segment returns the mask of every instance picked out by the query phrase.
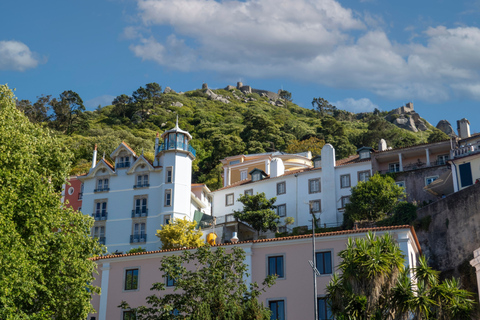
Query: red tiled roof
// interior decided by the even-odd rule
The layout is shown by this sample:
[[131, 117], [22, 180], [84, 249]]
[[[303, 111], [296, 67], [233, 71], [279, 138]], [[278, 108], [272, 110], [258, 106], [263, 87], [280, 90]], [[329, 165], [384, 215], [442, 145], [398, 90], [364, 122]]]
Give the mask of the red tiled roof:
[[111, 168], [113, 171], [114, 169], [114, 165], [109, 162], [109, 161], [104, 158], [101, 159], [105, 162], [105, 164]]
[[135, 152], [128, 144], [123, 141], [122, 140], [122, 144], [132, 152], [134, 156], [137, 156]]
[[[319, 238], [332, 236], [352, 234], [365, 233], [369, 231], [375, 232], [380, 231], [384, 231], [404, 229], [410, 229], [420, 253], [421, 253], [421, 248], [416, 235], [415, 231], [413, 227], [409, 225], [403, 225], [399, 226], [378, 227], [370, 228], [362, 228], [354, 230], [348, 230], [318, 233], [314, 236]], [[213, 245], [212, 247], [229, 246], [239, 245], [237, 244], [272, 242], [311, 238], [313, 234], [308, 234], [304, 235], [300, 235], [279, 238], [275, 238], [256, 240], [244, 241], [236, 243], [226, 243]], [[91, 258], [92, 261], [95, 261], [105, 259], [125, 257], [140, 255], [144, 255], [187, 250], [196, 249], [195, 247], [190, 247], [188, 248], [181, 248], [162, 250], [150, 251], [137, 253], [114, 255], [103, 256]]]

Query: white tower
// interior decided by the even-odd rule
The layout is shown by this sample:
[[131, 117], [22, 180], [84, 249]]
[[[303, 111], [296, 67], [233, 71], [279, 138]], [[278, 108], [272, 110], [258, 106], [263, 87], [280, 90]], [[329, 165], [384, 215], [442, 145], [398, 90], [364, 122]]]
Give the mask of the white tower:
[[163, 211], [166, 214], [171, 214], [171, 218], [186, 218], [191, 221], [194, 218], [191, 216], [191, 188], [192, 162], [195, 158], [195, 150], [189, 143], [192, 138], [190, 134], [186, 131], [182, 130], [178, 126], [178, 116], [176, 125], [173, 129], [165, 131], [161, 136], [164, 142], [156, 148], [155, 162], [163, 168], [163, 172], [161, 192]]
[[457, 128], [458, 134], [461, 139], [464, 139], [470, 137], [470, 121], [465, 118], [462, 119], [457, 121]]

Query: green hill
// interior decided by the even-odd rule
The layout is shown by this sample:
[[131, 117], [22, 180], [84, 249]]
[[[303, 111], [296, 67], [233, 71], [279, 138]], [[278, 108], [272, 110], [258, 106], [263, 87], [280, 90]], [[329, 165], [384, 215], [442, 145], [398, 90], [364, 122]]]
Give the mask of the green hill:
[[94, 144], [98, 145], [99, 154], [107, 157], [123, 140], [138, 153], [144, 152], [147, 157], [153, 158], [154, 140], [157, 133], [173, 128], [178, 114], [180, 128], [189, 131], [193, 137], [192, 144], [197, 151], [197, 158], [194, 163], [194, 181], [205, 183], [213, 190], [221, 186], [221, 168], [219, 160], [232, 155], [258, 153], [276, 150], [290, 152], [300, 152], [309, 149], [318, 153], [323, 142], [330, 143], [336, 148], [337, 159], [343, 158], [355, 153], [356, 149], [362, 146], [377, 147], [378, 141], [383, 137], [391, 147], [402, 147], [425, 142], [430, 139], [446, 138], [438, 130], [428, 125], [428, 130], [415, 133], [400, 128], [385, 120], [386, 112], [380, 112], [356, 114], [337, 109], [321, 98], [316, 99], [316, 109], [305, 109], [288, 100], [292, 96], [284, 90], [282, 98], [272, 101], [271, 97], [254, 93], [246, 94], [237, 89], [225, 90], [196, 90], [183, 93], [163, 92], [158, 84], [152, 83], [140, 88], [130, 96], [125, 94], [116, 98], [111, 105], [98, 108], [94, 111], [84, 111], [83, 104], [71, 91], [65, 92], [57, 99], [42, 96], [35, 104], [22, 100], [17, 103], [19, 109], [23, 110], [30, 120], [52, 128], [62, 139], [66, 147], [73, 151], [72, 174], [79, 174], [89, 170]]

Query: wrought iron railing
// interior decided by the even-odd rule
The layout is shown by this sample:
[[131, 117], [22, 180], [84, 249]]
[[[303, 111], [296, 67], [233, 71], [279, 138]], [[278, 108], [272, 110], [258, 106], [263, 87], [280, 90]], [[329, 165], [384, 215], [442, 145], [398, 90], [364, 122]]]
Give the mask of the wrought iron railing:
[[94, 191], [95, 193], [100, 192], [106, 192], [110, 190], [110, 188], [106, 187], [108, 188], [100, 188], [94, 189]]
[[145, 188], [150, 186], [148, 183], [144, 184], [146, 183], [142, 184], [137, 184], [133, 186], [134, 190], [136, 188]]
[[130, 243], [146, 242], [147, 235], [145, 234], [135, 234], [130, 236]]
[[148, 209], [135, 209], [131, 211], [133, 212], [132, 213], [131, 217], [133, 218], [140, 217], [144, 217], [148, 216]]
[[161, 143], [161, 144], [158, 148], [158, 152], [169, 150], [182, 150], [187, 151], [193, 154], [194, 157], [196, 157], [196, 151], [192, 146], [187, 143], [183, 142], [177, 142], [179, 143], [168, 145], [170, 144]]
[[92, 213], [92, 216], [96, 221], [107, 220], [108, 216], [108, 212], [95, 212], [97, 213]]

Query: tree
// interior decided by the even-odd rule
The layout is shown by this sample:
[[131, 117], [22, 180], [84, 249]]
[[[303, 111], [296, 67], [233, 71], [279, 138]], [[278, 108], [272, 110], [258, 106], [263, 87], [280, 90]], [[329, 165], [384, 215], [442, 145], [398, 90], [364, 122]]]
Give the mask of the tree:
[[[205, 246], [192, 251], [184, 251], [183, 255], [171, 255], [163, 258], [159, 269], [163, 272], [162, 278], [171, 279], [175, 288], [175, 293], [161, 296], [153, 295], [147, 297], [148, 307], [144, 306], [133, 309], [139, 319], [180, 319], [199, 320], [203, 319], [234, 320], [270, 320], [270, 311], [258, 302], [257, 298], [265, 288], [275, 284], [275, 276], [268, 276], [263, 283], [262, 289], [255, 282], [248, 288], [244, 280], [248, 268], [244, 262], [245, 252], [240, 247], [232, 247], [228, 254], [224, 248], [220, 247], [212, 250], [210, 246]], [[152, 290], [165, 291], [165, 280], [152, 285]], [[128, 304], [124, 301], [119, 307], [127, 308]], [[195, 263], [195, 268], [190, 267]]]
[[0, 91], [0, 252], [1, 259], [0, 278], [0, 319], [85, 319], [92, 308], [90, 304], [91, 294], [98, 293], [99, 289], [91, 285], [96, 264], [87, 259], [104, 252], [98, 242], [89, 236], [93, 222], [92, 218], [61, 206], [60, 192], [68, 171], [70, 154], [48, 131], [33, 124], [16, 108], [13, 94], [7, 87], [2, 85]]
[[200, 230], [195, 230], [196, 221], [191, 222], [185, 219], [172, 219], [169, 224], [163, 225], [162, 229], [157, 231], [157, 235], [160, 239], [162, 243], [162, 249], [165, 249], [200, 247], [204, 245], [204, 243], [201, 239], [202, 233]]
[[285, 90], [281, 90], [279, 94], [280, 98], [286, 100], [284, 101], [292, 102], [292, 96], [291, 92]]
[[336, 109], [336, 107], [329, 103], [326, 99], [320, 97], [318, 98], [313, 98], [312, 103], [312, 108], [315, 108], [315, 105], [318, 112], [319, 112], [321, 116], [329, 115], [333, 115]]
[[33, 123], [39, 123], [46, 122], [50, 120], [50, 116], [48, 114], [50, 108], [49, 105], [50, 100], [50, 96], [42, 96], [38, 97], [37, 101], [32, 105], [29, 100], [25, 100], [17, 101], [16, 105], [19, 110], [23, 112], [28, 119]]
[[123, 119], [129, 110], [129, 105], [131, 102], [131, 98], [125, 94], [121, 94], [123, 95], [118, 96], [112, 101], [112, 105], [114, 105], [113, 113], [117, 116], [121, 116]]
[[316, 137], [309, 137], [308, 139], [302, 140], [301, 141], [295, 140], [290, 142], [287, 147], [286, 150], [287, 153], [298, 153], [302, 152], [311, 151], [312, 152], [312, 156], [320, 155], [322, 147], [325, 145], [325, 141]]
[[275, 213], [276, 206], [274, 205], [276, 198], [267, 199], [264, 192], [254, 195], [243, 195], [238, 199], [244, 206], [242, 211], [234, 211], [234, 217], [252, 226], [252, 227], [259, 235], [260, 231], [265, 232], [269, 230], [276, 232], [280, 217]]
[[55, 115], [55, 119], [54, 123], [55, 129], [63, 132], [68, 135], [71, 135], [75, 130], [80, 129], [84, 129], [88, 124], [82, 116], [83, 111], [85, 111], [85, 106], [83, 105], [83, 101], [77, 93], [73, 91], [69, 90], [63, 92], [59, 97], [59, 101], [55, 98], [51, 100], [50, 104], [51, 104]]
[[428, 267], [426, 260], [422, 255], [416, 268], [410, 269], [403, 266], [404, 256], [390, 233], [378, 238], [370, 231], [365, 238], [349, 239], [347, 243], [347, 248], [338, 254], [342, 261], [338, 267], [342, 274], [335, 274], [327, 287], [327, 300], [336, 319], [356, 319], [360, 320], [383, 319], [469, 319], [473, 308], [472, 294], [459, 288], [457, 280], [447, 280], [443, 283], [439, 283], [438, 272]]
[[370, 221], [375, 221], [383, 217], [394, 210], [400, 199], [404, 198], [405, 196], [404, 188], [396, 185], [394, 179], [389, 176], [384, 176], [377, 173], [365, 182], [360, 181], [356, 186], [352, 187], [351, 191], [350, 202], [345, 205], [344, 223], [348, 226], [351, 225], [355, 221], [367, 220]]

